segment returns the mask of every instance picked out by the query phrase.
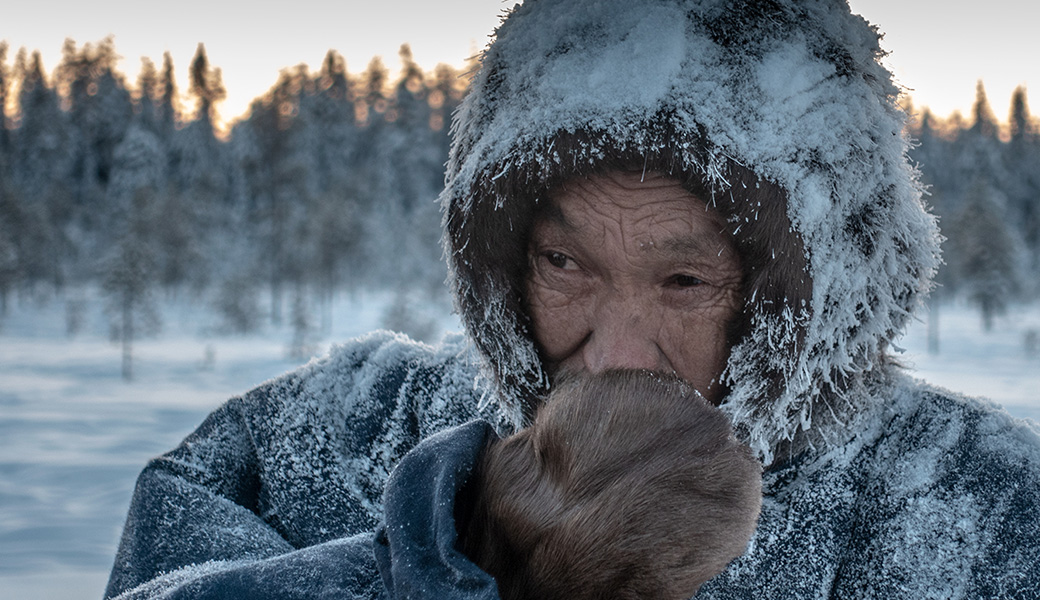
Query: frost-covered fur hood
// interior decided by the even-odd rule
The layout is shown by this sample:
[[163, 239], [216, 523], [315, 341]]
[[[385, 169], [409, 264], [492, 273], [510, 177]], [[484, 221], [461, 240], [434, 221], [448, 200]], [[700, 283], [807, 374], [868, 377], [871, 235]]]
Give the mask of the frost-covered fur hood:
[[552, 185], [568, 177], [638, 163], [679, 177], [728, 217], [738, 244], [757, 247], [756, 272], [745, 277], [744, 327], [734, 344], [724, 376], [730, 391], [722, 406], [767, 463], [782, 445], [853, 414], [868, 395], [860, 392], [882, 365], [887, 344], [902, 329], [927, 288], [938, 259], [935, 220], [923, 209], [915, 171], [907, 164], [903, 113], [894, 105], [898, 90], [881, 64], [877, 32], [841, 0], [527, 0], [509, 13], [486, 52], [469, 94], [456, 115], [443, 200], [448, 261], [459, 311], [499, 388], [501, 409], [515, 423], [522, 424], [549, 385], [531, 337], [522, 297], [527, 237], [535, 205]]

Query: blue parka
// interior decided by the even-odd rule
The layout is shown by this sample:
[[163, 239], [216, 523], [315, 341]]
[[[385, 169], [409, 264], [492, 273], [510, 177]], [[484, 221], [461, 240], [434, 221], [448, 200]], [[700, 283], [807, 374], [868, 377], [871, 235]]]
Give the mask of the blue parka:
[[[484, 445], [498, 434], [476, 410], [482, 391], [474, 387], [475, 367], [462, 339], [451, 338], [435, 349], [383, 331], [342, 345], [326, 357], [224, 404], [174, 451], [152, 461], [141, 474], [106, 595], [127, 598], [317, 599], [326, 598], [497, 599], [495, 582], [456, 549], [458, 524], [468, 517], [466, 485]], [[765, 470], [763, 512], [746, 554], [702, 588], [697, 598], [1040, 598], [1040, 440], [1035, 425], [1014, 419], [989, 403], [949, 395], [900, 375], [892, 375], [869, 426], [826, 450], [809, 448]]]
[[139, 481], [107, 593], [129, 597], [494, 598], [493, 583], [454, 549], [457, 525], [468, 517], [466, 480], [490, 431], [478, 418], [504, 433], [524, 426], [551, 385], [523, 306], [528, 234], [535, 213], [555, 184], [606, 169], [642, 169], [667, 173], [687, 185], [699, 210], [716, 209], [733, 239], [744, 271], [742, 301], [721, 383], [727, 389], [720, 408], [766, 466], [760, 522], [745, 554], [699, 590], [698, 598], [1040, 598], [1040, 444], [1035, 426], [1011, 418], [988, 403], [932, 389], [903, 375], [891, 362], [891, 348], [930, 288], [939, 259], [937, 222], [924, 208], [916, 172], [909, 163], [898, 89], [880, 59], [879, 33], [841, 0], [524, 0], [499, 26], [455, 118], [442, 201], [449, 280], [467, 335], [430, 347], [382, 333], [351, 341], [319, 360], [224, 405], [178, 448], [148, 465]]

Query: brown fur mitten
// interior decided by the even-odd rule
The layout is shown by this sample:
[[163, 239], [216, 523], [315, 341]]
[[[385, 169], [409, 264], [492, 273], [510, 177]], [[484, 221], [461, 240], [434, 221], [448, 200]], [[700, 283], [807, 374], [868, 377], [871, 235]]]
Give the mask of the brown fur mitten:
[[463, 537], [463, 550], [497, 580], [502, 600], [660, 599], [679, 600], [691, 597], [703, 583], [743, 552], [755, 526], [761, 500], [761, 467], [748, 448], [734, 439], [727, 418], [679, 380], [639, 371], [615, 371], [599, 375], [571, 378], [557, 384], [532, 426], [489, 447], [482, 464], [474, 512]]

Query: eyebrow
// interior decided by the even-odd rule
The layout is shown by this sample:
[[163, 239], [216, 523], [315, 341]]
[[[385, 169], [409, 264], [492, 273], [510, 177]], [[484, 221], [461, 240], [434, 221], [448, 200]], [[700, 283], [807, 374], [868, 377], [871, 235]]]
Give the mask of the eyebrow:
[[543, 219], [560, 226], [569, 231], [573, 231], [577, 228], [567, 220], [563, 212], [555, 202], [549, 202], [540, 210], [536, 216], [536, 220]]
[[685, 257], [692, 255], [714, 257], [719, 256], [725, 250], [725, 246], [718, 247], [708, 242], [704, 236], [696, 235], [691, 235], [666, 239], [656, 245], [663, 253], [676, 256]]
[[[715, 258], [720, 256], [727, 249], [725, 245], [719, 247], [709, 243], [705, 234], [690, 234], [666, 239], [653, 245], [654, 249], [667, 256], [675, 258], [686, 258], [692, 256]], [[564, 213], [554, 201], [545, 205], [535, 219], [543, 219], [569, 232], [574, 232], [579, 229], [567, 219]], [[725, 232], [719, 232], [725, 237]]]

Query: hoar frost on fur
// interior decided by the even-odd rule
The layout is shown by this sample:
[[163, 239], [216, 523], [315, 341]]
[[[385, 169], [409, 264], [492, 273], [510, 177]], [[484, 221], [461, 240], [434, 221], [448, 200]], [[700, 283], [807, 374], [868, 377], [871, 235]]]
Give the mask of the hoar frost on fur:
[[[450, 160], [443, 203], [460, 203], [465, 214], [474, 182], [533, 164], [544, 170], [560, 160], [551, 143], [557, 131], [600, 130], [619, 145], [654, 152], [658, 143], [643, 126], [665, 108], [678, 136], [710, 140], [709, 147], [698, 157], [688, 148], [683, 160], [725, 190], [724, 162], [741, 164], [787, 190], [789, 218], [804, 244], [813, 285], [811, 304], [803, 314], [785, 314], [779, 319], [758, 319], [750, 336], [734, 349], [725, 375], [732, 389], [724, 408], [767, 463], [781, 443], [808, 429], [820, 412], [843, 413], [855, 407], [814, 405], [844, 402], [841, 391], [855, 388], [919, 303], [937, 263], [937, 229], [933, 218], [921, 209], [918, 176], [903, 160], [908, 143], [902, 133], [903, 115], [895, 104], [898, 90], [880, 63], [876, 35], [866, 22], [832, 2], [807, 2], [785, 7], [789, 18], [805, 22], [795, 32], [771, 31], [740, 49], [722, 48], [702, 32], [707, 23], [688, 15], [681, 3], [668, 0], [636, 3], [607, 0], [514, 8], [529, 13], [502, 24], [474, 86], [456, 116], [457, 141]], [[535, 351], [500, 320], [503, 312], [489, 307], [484, 319], [490, 332], [507, 334], [497, 359], [516, 372], [541, 371]], [[782, 397], [761, 401], [763, 364], [788, 377]], [[805, 333], [797, 357], [773, 351], [791, 345], [802, 326]], [[708, 1], [702, 13], [724, 13], [728, 3]], [[584, 155], [592, 162], [603, 155], [592, 140]], [[837, 48], [848, 51], [841, 64], [825, 58]]]

